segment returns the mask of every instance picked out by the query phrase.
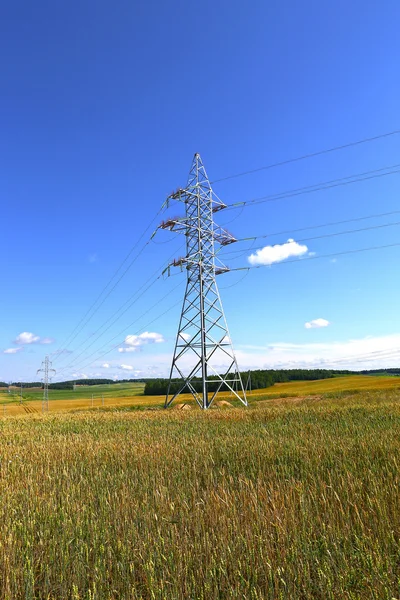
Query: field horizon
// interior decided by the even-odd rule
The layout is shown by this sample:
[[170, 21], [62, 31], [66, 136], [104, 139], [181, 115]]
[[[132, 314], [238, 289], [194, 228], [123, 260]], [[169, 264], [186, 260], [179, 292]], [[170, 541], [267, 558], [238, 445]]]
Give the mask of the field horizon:
[[[144, 383], [131, 382], [97, 385], [81, 385], [75, 390], [49, 390], [49, 412], [85, 410], [92, 409], [129, 409], [163, 408], [165, 398], [163, 395], [147, 396], [143, 395]], [[282, 383], [276, 383], [269, 388], [255, 390], [247, 393], [250, 408], [261, 401], [265, 401], [282, 398], [293, 397], [322, 396], [326, 394], [348, 394], [354, 392], [381, 390], [400, 390], [400, 377], [396, 376], [352, 375], [348, 376], [344, 375], [332, 378], [307, 381], [293, 381]], [[0, 388], [0, 417], [13, 416], [21, 414], [41, 412], [43, 391], [39, 388], [23, 388], [21, 405], [20, 388], [13, 386], [10, 394], [7, 388]], [[191, 394], [181, 394], [172, 407], [177, 406], [195, 407], [196, 405]], [[218, 401], [224, 402], [224, 407], [240, 405], [232, 397], [229, 392], [221, 392], [218, 396], [216, 404], [214, 408], [218, 406]]]

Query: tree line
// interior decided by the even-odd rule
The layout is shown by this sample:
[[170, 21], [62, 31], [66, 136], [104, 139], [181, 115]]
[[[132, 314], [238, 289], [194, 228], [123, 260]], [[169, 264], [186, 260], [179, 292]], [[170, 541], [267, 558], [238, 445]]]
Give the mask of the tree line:
[[[317, 380], [331, 378], [340, 375], [352, 374], [353, 372], [345, 370], [303, 369], [291, 369], [287, 370], [254, 370], [243, 372], [241, 374], [243, 385], [253, 390], [266, 388], [272, 386], [276, 383], [280, 383], [298, 380]], [[167, 393], [169, 381], [168, 379], [153, 379], [146, 382], [144, 393], [146, 395], [162, 395]], [[208, 378], [212, 381], [208, 385], [208, 392], [214, 392], [218, 388], [220, 379], [216, 376]], [[180, 388], [182, 384], [182, 380], [177, 378], [171, 381], [170, 394], [176, 393]], [[197, 392], [201, 392], [202, 388], [202, 383], [201, 378], [194, 378], [191, 382], [194, 388]], [[224, 384], [220, 387], [220, 391], [225, 391], [229, 388]], [[188, 392], [187, 387], [184, 391]], [[231, 384], [232, 388], [235, 385]]]
[[32, 388], [36, 387], [37, 388], [41, 388], [43, 384], [40, 382], [13, 382], [10, 384], [4, 384], [8, 386], [9, 385], [16, 387], [28, 388]]
[[73, 389], [75, 384], [76, 385], [92, 386], [99, 385], [108, 385], [112, 384], [125, 383], [138, 382], [145, 383], [145, 380], [141, 379], [125, 379], [116, 381], [112, 379], [107, 379], [91, 378], [89, 379], [80, 379], [54, 383], [49, 384], [49, 389], [59, 389], [57, 390]]
[[[88, 379], [84, 379], [70, 380], [61, 382], [49, 383], [49, 389], [56, 389], [60, 390], [69, 389], [73, 389], [75, 385], [83, 385], [87, 386], [100, 385], [137, 382], [146, 383], [147, 379], [124, 379], [116, 381], [114, 379], [98, 378], [90, 378]], [[39, 382], [13, 382], [12, 383], [0, 382], [0, 387], [10, 387], [8, 386], [27, 388], [43, 388], [43, 382]]]
[[400, 376], [400, 368], [388, 368], [386, 369], [381, 369], [363, 370], [358, 372], [359, 374], [374, 375], [395, 375]]

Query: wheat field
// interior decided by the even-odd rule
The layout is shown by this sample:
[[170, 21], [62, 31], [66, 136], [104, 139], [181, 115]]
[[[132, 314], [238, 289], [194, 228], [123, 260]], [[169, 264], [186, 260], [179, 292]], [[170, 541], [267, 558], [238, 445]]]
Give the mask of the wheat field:
[[10, 417], [0, 421], [0, 520], [0, 599], [92, 600], [285, 599], [396, 599], [400, 597], [400, 496], [399, 492], [400, 394], [389, 390], [342, 397], [275, 402], [254, 408], [206, 411], [104, 411]]

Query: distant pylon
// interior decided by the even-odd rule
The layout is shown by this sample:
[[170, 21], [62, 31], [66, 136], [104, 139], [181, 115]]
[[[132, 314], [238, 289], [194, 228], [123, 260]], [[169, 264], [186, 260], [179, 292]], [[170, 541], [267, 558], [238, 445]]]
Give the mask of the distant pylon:
[[49, 372], [56, 373], [56, 370], [51, 368], [51, 363], [48, 356], [46, 354], [45, 359], [42, 363], [42, 368], [38, 369], [37, 373], [41, 372], [45, 373], [42, 379], [43, 383], [43, 391], [42, 408], [42, 412], [48, 411], [49, 409], [48, 393], [49, 377]]
[[[170, 266], [179, 266], [187, 271], [187, 283], [176, 341], [165, 404], [167, 408], [178, 395], [185, 391], [190, 392], [203, 410], [209, 408], [219, 391], [229, 391], [246, 406], [246, 395], [231, 341], [216, 281], [216, 276], [229, 270], [216, 256], [220, 248], [237, 241], [231, 234], [214, 223], [214, 213], [227, 207], [213, 192], [204, 167], [199, 154], [195, 154], [189, 176], [187, 187], [176, 191], [167, 198], [166, 205], [172, 200], [181, 201], [185, 206], [185, 217], [167, 220], [159, 227], [182, 233], [186, 236], [186, 256], [174, 261], [167, 269], [169, 273]], [[224, 368], [224, 374], [219, 373]]]

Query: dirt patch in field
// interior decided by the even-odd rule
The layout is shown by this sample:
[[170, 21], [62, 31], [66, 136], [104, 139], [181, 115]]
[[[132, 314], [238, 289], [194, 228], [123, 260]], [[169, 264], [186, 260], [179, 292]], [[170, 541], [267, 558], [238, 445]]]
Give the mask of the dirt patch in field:
[[220, 400], [215, 402], [215, 405], [219, 407], [232, 407], [232, 404], [229, 402], [224, 400]]

